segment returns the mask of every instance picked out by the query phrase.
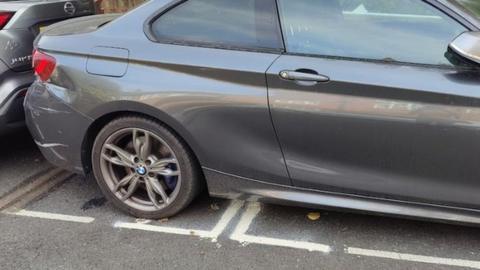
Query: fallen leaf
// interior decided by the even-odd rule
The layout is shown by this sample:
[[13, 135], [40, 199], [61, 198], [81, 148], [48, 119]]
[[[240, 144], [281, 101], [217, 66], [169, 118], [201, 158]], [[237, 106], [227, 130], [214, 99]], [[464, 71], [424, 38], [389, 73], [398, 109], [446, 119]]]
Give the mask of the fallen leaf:
[[159, 220], [160, 223], [164, 223], [168, 222], [169, 219], [167, 218], [163, 218]]
[[220, 209], [217, 203], [212, 203], [210, 206], [210, 208], [214, 211], [218, 211]]
[[308, 219], [314, 221], [318, 220], [320, 217], [320, 213], [318, 212], [311, 212], [307, 214]]
[[147, 224], [151, 222], [151, 220], [147, 219], [137, 218], [136, 221], [136, 223], [143, 224]]

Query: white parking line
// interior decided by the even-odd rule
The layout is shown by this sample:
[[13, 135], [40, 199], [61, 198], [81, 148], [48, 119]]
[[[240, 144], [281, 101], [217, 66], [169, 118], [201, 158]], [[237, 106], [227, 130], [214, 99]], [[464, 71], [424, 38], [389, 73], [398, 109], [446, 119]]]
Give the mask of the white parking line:
[[[329, 253], [332, 249], [329, 245], [311, 242], [290, 240], [268, 237], [249, 235], [247, 233], [256, 216], [261, 212], [261, 205], [257, 202], [251, 202], [247, 204], [245, 209], [241, 216], [239, 221], [229, 239], [243, 243], [252, 243], [273, 246], [284, 247]], [[233, 200], [230, 204], [220, 219], [211, 231], [203, 230], [177, 228], [173, 227], [151, 225], [142, 223], [138, 223], [123, 222], [119, 221], [114, 223], [114, 227], [172, 234], [197, 236], [203, 238], [211, 238], [213, 242], [224, 232], [230, 222], [237, 214], [244, 204], [243, 201]], [[368, 249], [353, 247], [346, 247], [344, 253], [352, 255], [389, 259], [400, 261], [424, 263], [430, 264], [480, 269], [480, 261], [428, 256], [379, 250]], [[46, 219], [64, 221], [82, 223], [90, 223], [96, 220], [92, 217], [68, 215], [28, 210], [23, 209], [18, 211], [3, 211], [2, 213], [11, 215]]]
[[189, 235], [203, 237], [207, 238], [211, 237], [211, 232], [202, 230], [186, 229], [171, 227], [153, 225], [138, 223], [123, 222], [119, 221], [114, 223], [114, 228], [121, 228], [141, 230], [145, 231], [158, 232], [172, 234], [185, 235]]
[[317, 251], [327, 253], [331, 252], [331, 247], [327, 245], [317, 243], [302, 241], [289, 240], [267, 237], [248, 235], [246, 233], [255, 217], [257, 216], [261, 209], [260, 204], [256, 202], [252, 202], [248, 204], [246, 209], [241, 218], [234, 231], [230, 237], [233, 240], [243, 243], [253, 243], [265, 245], [285, 247], [293, 248], [298, 249], [304, 249], [310, 251]]
[[242, 215], [235, 229], [230, 238], [239, 241], [239, 238], [246, 234], [251, 224], [254, 219], [259, 213], [261, 209], [260, 204], [261, 203], [255, 202], [251, 202], [247, 204], [246, 209]]
[[30, 217], [46, 219], [72, 222], [83, 223], [90, 223], [94, 221], [95, 219], [91, 217], [79, 216], [68, 215], [52, 213], [35, 211], [25, 210], [24, 209], [14, 212], [5, 212], [3, 213], [19, 216]]
[[245, 203], [242, 201], [235, 200], [233, 201], [232, 201], [227, 209], [224, 213], [219, 221], [210, 233], [211, 233], [211, 237], [215, 239], [223, 232], [230, 222], [236, 215], [243, 205]]
[[118, 221], [114, 223], [114, 228], [121, 228], [141, 230], [148, 231], [165, 233], [183, 235], [188, 235], [197, 236], [203, 238], [212, 238], [213, 241], [216, 241], [216, 239], [225, 229], [229, 223], [235, 216], [239, 210], [243, 205], [243, 201], [235, 201], [237, 200], [231, 202], [229, 206], [215, 226], [211, 231], [191, 229], [178, 228], [165, 226], [152, 225], [140, 223], [136, 223], [124, 222]]
[[465, 260], [459, 259], [444, 258], [438, 257], [426, 256], [411, 254], [401, 253], [378, 250], [365, 249], [352, 247], [347, 247], [344, 253], [355, 255], [371, 257], [384, 258], [396, 260], [425, 263], [432, 264], [452, 266], [464, 267], [476, 269], [480, 269], [480, 261]]

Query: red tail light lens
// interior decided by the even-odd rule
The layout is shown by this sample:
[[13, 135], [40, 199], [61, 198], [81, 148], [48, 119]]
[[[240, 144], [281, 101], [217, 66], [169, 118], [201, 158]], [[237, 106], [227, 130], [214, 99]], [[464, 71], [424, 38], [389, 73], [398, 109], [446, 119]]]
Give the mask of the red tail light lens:
[[33, 53], [33, 66], [35, 73], [40, 79], [41, 81], [45, 81], [49, 80], [56, 66], [56, 62], [55, 58], [49, 55], [44, 53], [37, 50], [36, 49]]
[[6, 12], [0, 11], [0, 29], [3, 29], [5, 25], [9, 22], [12, 17], [13, 17], [14, 13], [10, 12]]

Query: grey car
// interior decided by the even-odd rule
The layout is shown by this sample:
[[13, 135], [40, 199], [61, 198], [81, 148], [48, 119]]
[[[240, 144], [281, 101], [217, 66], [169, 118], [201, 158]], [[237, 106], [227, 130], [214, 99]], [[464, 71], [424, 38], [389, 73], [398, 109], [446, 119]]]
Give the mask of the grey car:
[[137, 217], [158, 218], [174, 215], [187, 206], [204, 187], [213, 196], [329, 208], [467, 223], [480, 224], [480, 42], [478, 13], [454, 1], [436, 0], [190, 0], [184, 1], [152, 0], [123, 16], [97, 16], [70, 20], [50, 27], [35, 42], [34, 64], [38, 78], [28, 91], [25, 106], [28, 127], [43, 153], [53, 164], [81, 174], [94, 176], [105, 196], [121, 209]]
[[19, 127], [24, 127], [23, 99], [27, 89], [34, 80], [34, 73], [32, 69], [32, 61], [33, 42], [35, 38], [44, 27], [59, 21], [69, 18], [94, 14], [93, 1], [89, 0], [74, 0], [70, 1], [62, 0], [26, 0], [24, 1], [0, 1], [0, 133], [10, 132]]

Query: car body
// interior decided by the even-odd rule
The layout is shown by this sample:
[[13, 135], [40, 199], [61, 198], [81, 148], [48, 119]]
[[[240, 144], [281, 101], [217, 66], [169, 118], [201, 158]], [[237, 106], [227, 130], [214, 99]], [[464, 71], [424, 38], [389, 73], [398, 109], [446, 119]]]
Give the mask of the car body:
[[[226, 30], [218, 23], [211, 29], [199, 23], [200, 31], [191, 33], [190, 20], [199, 9], [204, 15], [212, 9], [205, 0], [172, 1], [153, 0], [119, 18], [101, 16], [73, 20], [53, 26], [35, 41], [39, 56], [53, 59], [52, 73], [36, 81], [29, 90], [25, 103], [28, 126], [44, 155], [55, 165], [83, 174], [95, 173], [98, 182], [106, 167], [94, 160], [107, 152], [108, 133], [131, 125], [134, 133], [132, 141], [137, 150], [147, 139], [135, 139], [136, 129], [149, 130], [162, 142], [162, 127], [190, 152], [199, 166], [209, 192], [213, 196], [362, 211], [453, 222], [480, 223], [480, 155], [480, 79], [478, 66], [447, 50], [450, 41], [463, 32], [480, 30], [480, 20], [452, 1], [416, 1], [425, 12], [418, 15], [377, 12], [366, 4], [344, 7], [324, 1], [251, 1], [243, 7], [241, 1], [229, 2], [229, 13], [217, 15], [241, 20], [253, 6], [263, 11], [244, 24], [256, 23], [253, 41], [257, 46], [241, 43], [250, 35], [243, 32]], [[295, 20], [310, 13], [316, 19], [323, 8], [327, 17], [340, 10], [339, 16], [332, 18], [333, 28], [321, 28], [335, 40], [333, 48], [329, 40], [310, 38], [316, 34], [306, 20], [295, 26]], [[228, 44], [194, 40], [198, 32], [201, 37], [220, 32], [215, 38], [233, 40]], [[387, 44], [378, 31], [402, 37], [387, 50], [382, 49]], [[112, 151], [107, 159], [114, 163], [131, 162], [121, 152]], [[337, 27], [338, 17], [365, 23], [365, 28], [354, 29], [347, 20]], [[326, 49], [334, 55], [316, 55], [315, 50]], [[378, 51], [387, 56], [376, 59], [367, 59]], [[146, 167], [137, 167], [135, 173], [143, 175]], [[190, 33], [185, 40], [177, 40], [183, 33]], [[139, 127], [135, 127], [136, 119], [145, 119]], [[372, 24], [377, 31], [367, 31]], [[318, 39], [322, 46], [312, 46]], [[175, 32], [173, 27], [186, 26]], [[210, 18], [200, 22], [209, 25]], [[181, 18], [180, 23], [167, 23]], [[406, 47], [409, 53], [401, 54]], [[305, 37], [308, 42], [298, 42]]]
[[31, 60], [33, 48], [33, 41], [43, 27], [56, 22], [69, 18], [94, 14], [92, 2], [88, 0], [74, 1], [48, 1], [28, 0], [26, 1], [10, 1], [4, 2], [0, 1], [0, 15], [3, 19], [0, 28], [0, 67], [0, 133], [11, 131], [17, 127], [24, 126], [23, 99], [27, 89], [33, 81], [34, 77]]

